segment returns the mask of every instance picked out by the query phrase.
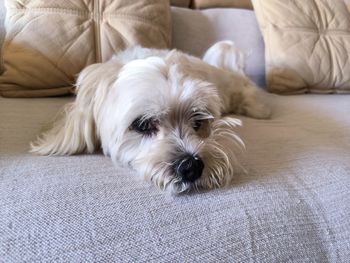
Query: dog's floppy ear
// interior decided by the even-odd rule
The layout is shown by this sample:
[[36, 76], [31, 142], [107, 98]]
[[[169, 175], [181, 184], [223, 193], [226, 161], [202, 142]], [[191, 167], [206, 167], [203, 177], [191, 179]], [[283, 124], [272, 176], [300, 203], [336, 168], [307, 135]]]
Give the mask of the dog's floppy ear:
[[[31, 144], [31, 152], [37, 153], [43, 155], [70, 155], [84, 152], [91, 153], [95, 151], [99, 144], [99, 137], [97, 133], [95, 122], [94, 113], [96, 109], [96, 104], [100, 105], [109, 87], [117, 77], [121, 65], [114, 65], [113, 71], [108, 67], [108, 63], [90, 65], [80, 73], [77, 82], [77, 96], [74, 102], [67, 105], [63, 111], [63, 116], [53, 123], [53, 127], [49, 130], [41, 135], [36, 141]], [[96, 97], [96, 93], [100, 94], [97, 101]], [[99, 89], [105, 89], [100, 93]], [[105, 77], [101, 78], [102, 73]]]

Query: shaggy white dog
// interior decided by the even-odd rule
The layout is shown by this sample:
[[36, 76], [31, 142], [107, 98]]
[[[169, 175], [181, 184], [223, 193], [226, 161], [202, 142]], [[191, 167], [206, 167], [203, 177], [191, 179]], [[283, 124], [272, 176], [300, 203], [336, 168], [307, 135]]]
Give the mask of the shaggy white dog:
[[271, 111], [264, 101], [263, 91], [247, 78], [242, 71], [243, 57], [232, 42], [224, 41], [216, 44], [208, 50], [202, 60], [175, 50], [159, 50], [136, 47], [124, 51], [114, 56], [110, 61], [89, 66], [82, 71], [77, 81], [77, 96], [75, 102], [66, 107], [64, 117], [54, 124], [53, 128], [41, 136], [32, 146], [32, 151], [44, 155], [69, 155], [81, 153], [91, 153], [101, 148], [105, 154], [111, 157], [113, 161], [130, 165], [144, 178], [152, 181], [160, 188], [169, 190], [173, 193], [179, 193], [193, 189], [218, 187], [226, 185], [235, 173], [235, 168], [239, 166], [235, 156], [237, 149], [243, 147], [243, 143], [231, 128], [241, 123], [235, 118], [221, 118], [222, 114], [233, 113], [246, 115], [255, 118], [268, 118]]

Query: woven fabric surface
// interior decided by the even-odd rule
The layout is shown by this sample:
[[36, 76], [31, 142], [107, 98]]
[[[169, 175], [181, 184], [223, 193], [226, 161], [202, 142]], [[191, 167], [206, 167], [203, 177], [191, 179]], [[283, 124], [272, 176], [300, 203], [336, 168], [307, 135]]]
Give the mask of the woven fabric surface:
[[109, 159], [100, 154], [65, 157], [39, 157], [27, 153], [28, 145], [62, 105], [72, 98], [22, 99], [0, 99], [0, 262], [232, 262], [348, 262], [350, 254], [350, 119], [347, 114], [350, 109], [347, 96], [304, 95], [306, 96], [273, 97], [274, 114], [271, 120], [257, 120], [241, 117], [244, 126], [238, 131], [248, 146], [243, 162], [248, 171], [248, 175], [238, 175], [233, 185], [227, 188], [200, 193], [175, 197], [167, 195], [148, 183], [139, 180], [132, 170], [126, 167], [115, 167]]

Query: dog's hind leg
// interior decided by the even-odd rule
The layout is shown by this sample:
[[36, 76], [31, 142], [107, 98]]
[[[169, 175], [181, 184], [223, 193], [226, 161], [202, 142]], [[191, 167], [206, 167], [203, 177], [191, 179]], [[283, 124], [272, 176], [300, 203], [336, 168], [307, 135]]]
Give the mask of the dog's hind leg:
[[218, 86], [223, 102], [224, 109], [223, 110], [224, 113], [235, 113], [249, 116], [254, 118], [263, 119], [270, 117], [271, 111], [268, 105], [267, 100], [268, 95], [260, 88], [255, 85], [255, 83], [248, 79], [244, 72], [244, 53], [231, 41], [220, 41], [208, 49], [203, 57], [203, 61], [221, 70], [216, 71], [216, 75], [214, 83]]

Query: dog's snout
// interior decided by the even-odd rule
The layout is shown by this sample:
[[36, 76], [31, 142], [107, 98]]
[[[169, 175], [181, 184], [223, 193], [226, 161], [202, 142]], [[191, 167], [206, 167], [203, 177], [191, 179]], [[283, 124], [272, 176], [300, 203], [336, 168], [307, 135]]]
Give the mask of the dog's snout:
[[181, 177], [183, 181], [188, 182], [193, 182], [199, 178], [202, 174], [202, 172], [204, 168], [204, 164], [202, 160], [197, 156], [189, 155], [187, 155], [183, 157], [177, 162], [175, 169], [177, 175]]

